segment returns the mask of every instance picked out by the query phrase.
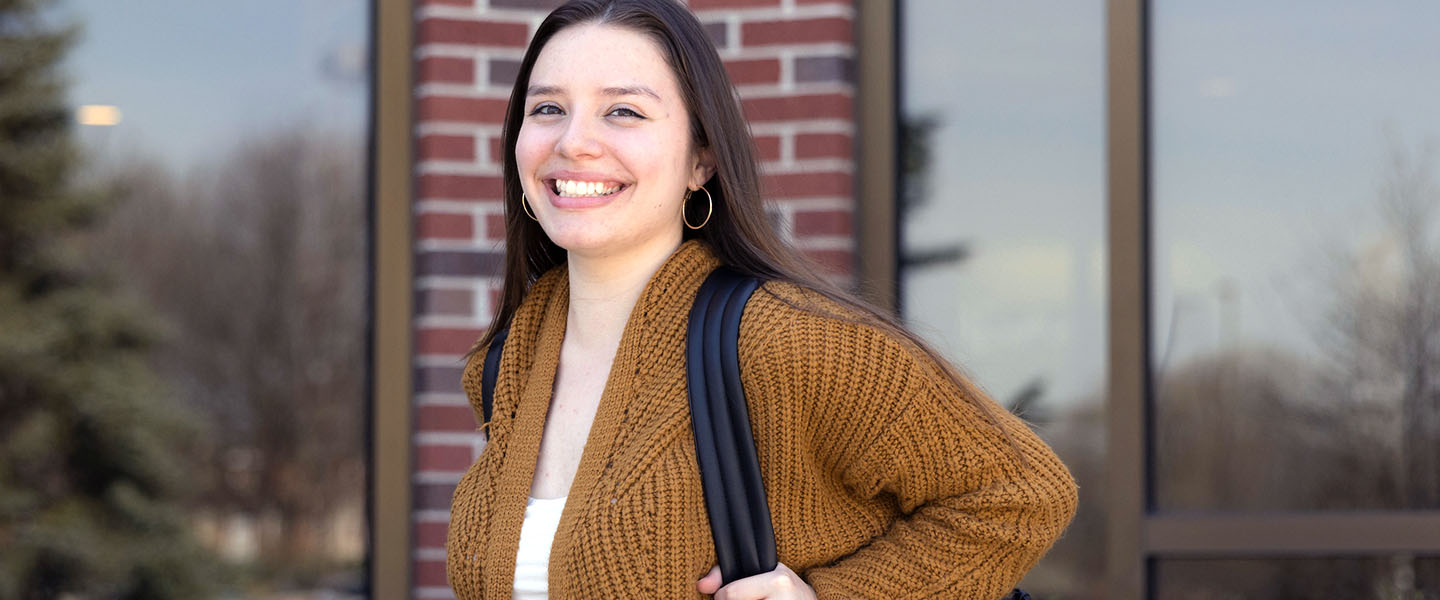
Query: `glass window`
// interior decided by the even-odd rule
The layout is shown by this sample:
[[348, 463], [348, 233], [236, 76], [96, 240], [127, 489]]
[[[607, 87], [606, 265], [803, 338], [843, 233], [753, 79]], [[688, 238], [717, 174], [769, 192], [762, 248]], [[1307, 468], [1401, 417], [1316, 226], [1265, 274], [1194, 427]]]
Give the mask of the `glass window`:
[[154, 326], [155, 340], [145, 348], [146, 368], [158, 381], [153, 402], [170, 406], [179, 426], [148, 442], [171, 450], [175, 461], [173, 507], [186, 528], [172, 537], [199, 550], [175, 561], [204, 561], [211, 591], [182, 597], [287, 597], [323, 593], [325, 598], [363, 595], [367, 549], [366, 494], [366, 206], [370, 68], [369, 2], [358, 0], [257, 0], [241, 2], [115, 2], [111, 0], [71, 0], [54, 5], [53, 21], [80, 25], [64, 66], [80, 155], [74, 183], [97, 192], [105, 209], [85, 255], [94, 268], [113, 274], [116, 296], [134, 304]]
[[1357, 4], [1333, 0], [1296, 5], [1272, 2], [1186, 2], [1171, 0], [1152, 3], [1153, 365], [1154, 369], [1156, 501], [1161, 509], [1360, 509], [1440, 507], [1440, 219], [1439, 165], [1440, 117], [1432, 99], [1440, 97], [1440, 38], [1435, 35], [1440, 5], [1418, 0]]
[[[1001, 403], [1022, 415], [1053, 446], [1076, 475], [1082, 490], [1103, 490], [1106, 319], [1103, 97], [1104, 3], [1047, 0], [1021, 4], [943, 0], [909, 0], [901, 3], [902, 109], [901, 316]], [[1022, 585], [1037, 597], [1077, 597], [1098, 584], [1103, 543], [1103, 503], [1085, 499], [1066, 535]]]
[[1235, 598], [1342, 598], [1359, 599], [1428, 598], [1440, 593], [1440, 558], [1402, 554], [1390, 556], [1366, 557], [1318, 558], [1181, 559], [1157, 560], [1155, 595], [1159, 600], [1221, 600]]

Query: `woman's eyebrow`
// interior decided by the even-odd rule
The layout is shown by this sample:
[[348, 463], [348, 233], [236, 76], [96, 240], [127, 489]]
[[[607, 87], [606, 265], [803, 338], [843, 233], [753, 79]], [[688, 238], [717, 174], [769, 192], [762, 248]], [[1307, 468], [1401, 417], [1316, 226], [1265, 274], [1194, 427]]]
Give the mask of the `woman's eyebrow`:
[[651, 97], [658, 101], [661, 100], [660, 95], [650, 88], [643, 85], [630, 85], [632, 86], [614, 87], [603, 88], [602, 93], [608, 96], [642, 95]]
[[[648, 96], [658, 101], [662, 99], [660, 95], [648, 86], [638, 85], [607, 87], [601, 90], [602, 94], [611, 97], [633, 95]], [[535, 96], [558, 95], [562, 93], [562, 89], [558, 86], [548, 85], [532, 85], [527, 88], [527, 96]]]

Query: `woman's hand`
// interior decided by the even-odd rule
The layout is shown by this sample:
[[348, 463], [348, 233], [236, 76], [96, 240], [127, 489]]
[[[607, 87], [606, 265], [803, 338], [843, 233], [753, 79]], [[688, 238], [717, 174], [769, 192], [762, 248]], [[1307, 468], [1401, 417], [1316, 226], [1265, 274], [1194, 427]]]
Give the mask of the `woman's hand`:
[[778, 563], [776, 568], [772, 571], [734, 581], [721, 588], [722, 575], [718, 566], [714, 567], [696, 583], [698, 591], [703, 594], [713, 594], [716, 600], [816, 600], [816, 593], [795, 572], [782, 563]]

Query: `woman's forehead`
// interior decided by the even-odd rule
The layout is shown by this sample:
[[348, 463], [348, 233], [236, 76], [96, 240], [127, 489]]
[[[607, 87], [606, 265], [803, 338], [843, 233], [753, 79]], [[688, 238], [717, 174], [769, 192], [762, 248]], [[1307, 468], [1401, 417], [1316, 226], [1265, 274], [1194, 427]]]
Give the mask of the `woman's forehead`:
[[532, 69], [527, 95], [578, 93], [594, 93], [602, 95], [639, 95], [668, 100], [677, 89], [674, 73], [655, 41], [647, 35], [628, 28], [599, 24], [585, 24], [568, 27], [555, 33], [542, 49]]

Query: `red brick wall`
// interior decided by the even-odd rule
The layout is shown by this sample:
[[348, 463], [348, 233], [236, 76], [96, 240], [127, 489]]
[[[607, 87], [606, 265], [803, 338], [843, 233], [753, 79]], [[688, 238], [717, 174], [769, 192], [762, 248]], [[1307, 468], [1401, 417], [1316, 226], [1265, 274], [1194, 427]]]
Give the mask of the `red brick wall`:
[[[459, 383], [462, 354], [487, 325], [499, 283], [503, 237], [499, 156], [502, 113], [525, 43], [556, 0], [417, 0], [416, 5], [416, 231], [415, 463], [413, 477], [415, 598], [452, 598], [444, 576], [444, 538], [452, 489], [479, 449], [473, 418]], [[690, 6], [711, 33], [742, 98], [759, 149], [766, 192], [779, 227], [796, 246], [829, 267], [841, 282], [851, 279], [854, 259], [854, 155], [853, 0], [690, 0]]]

